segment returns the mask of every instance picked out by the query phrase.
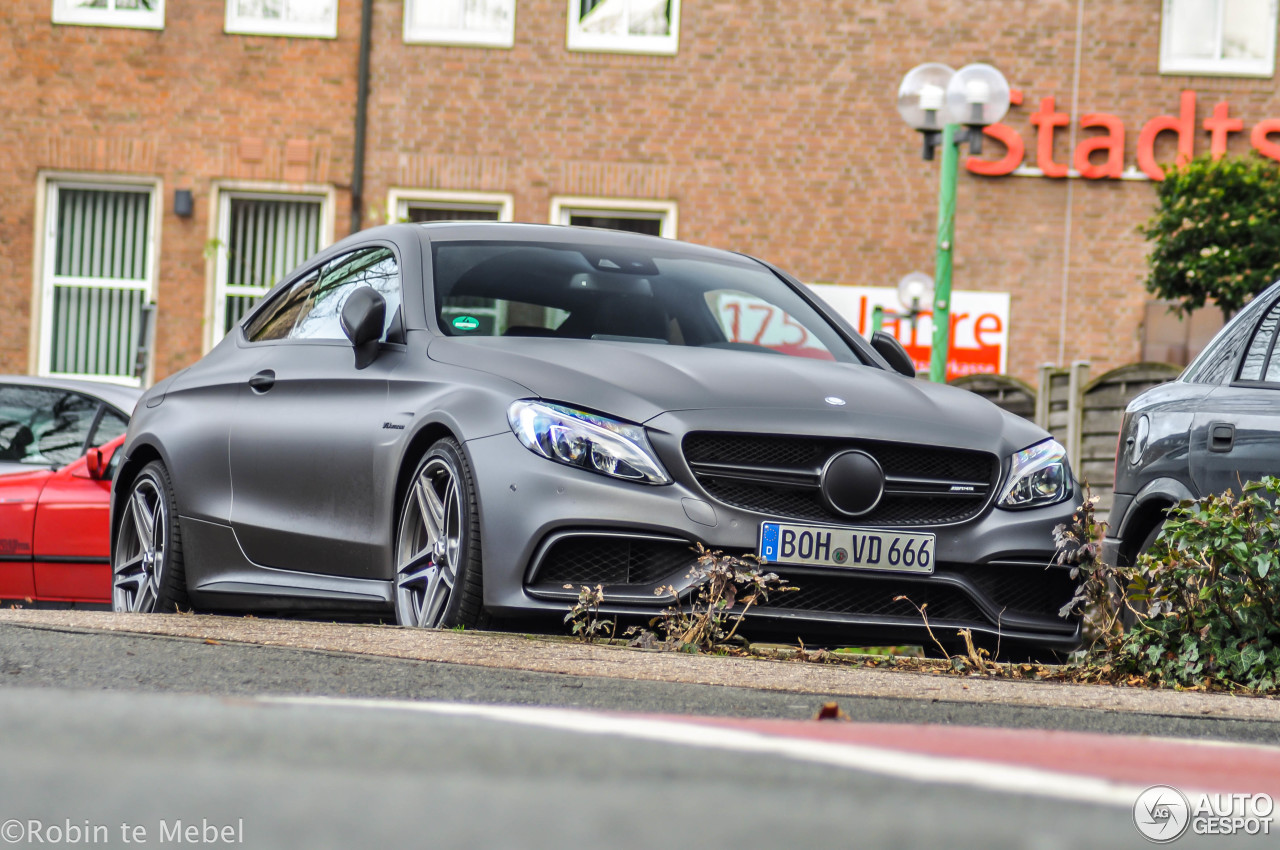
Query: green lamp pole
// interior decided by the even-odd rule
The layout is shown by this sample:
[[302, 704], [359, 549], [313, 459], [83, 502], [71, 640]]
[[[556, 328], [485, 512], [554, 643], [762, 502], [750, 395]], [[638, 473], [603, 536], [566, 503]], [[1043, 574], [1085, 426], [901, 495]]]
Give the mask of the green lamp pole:
[[947, 123], [942, 130], [938, 220], [934, 282], [933, 325], [930, 372], [930, 381], [946, 383], [950, 340], [950, 310], [952, 279], [952, 253], [954, 238], [955, 199], [958, 173], [958, 148], [956, 141], [957, 124]]
[[1010, 99], [1008, 83], [998, 70], [989, 65], [978, 63], [968, 65], [956, 72], [941, 63], [925, 63], [910, 70], [899, 85], [897, 108], [905, 122], [924, 135], [923, 159], [932, 160], [936, 151], [941, 150], [941, 166], [932, 312], [933, 332], [931, 351], [930, 380], [945, 383], [951, 336], [952, 260], [957, 183], [960, 145], [967, 142], [971, 153], [980, 154], [983, 128], [1000, 120], [1008, 110]]

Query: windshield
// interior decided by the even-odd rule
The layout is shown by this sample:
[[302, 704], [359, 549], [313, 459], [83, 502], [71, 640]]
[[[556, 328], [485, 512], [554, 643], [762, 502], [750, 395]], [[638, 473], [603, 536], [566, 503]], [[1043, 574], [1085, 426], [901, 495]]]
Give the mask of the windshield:
[[452, 242], [433, 244], [437, 317], [444, 333], [453, 336], [514, 336], [582, 339], [721, 348], [849, 362], [861, 362], [841, 336], [808, 303], [765, 267], [748, 259], [711, 258], [673, 248], [665, 254], [661, 243], [642, 253], [633, 246], [573, 246], [519, 242]]

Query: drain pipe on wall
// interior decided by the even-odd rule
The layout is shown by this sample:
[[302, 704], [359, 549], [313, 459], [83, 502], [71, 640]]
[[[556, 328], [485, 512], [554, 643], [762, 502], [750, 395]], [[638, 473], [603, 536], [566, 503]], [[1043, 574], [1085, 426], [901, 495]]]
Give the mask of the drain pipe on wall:
[[[1074, 191], [1073, 180], [1069, 178], [1066, 182], [1066, 203], [1063, 238], [1063, 253], [1060, 295], [1060, 314], [1057, 363], [1060, 368], [1066, 368], [1068, 317], [1067, 313], [1070, 301], [1070, 285]], [[1084, 28], [1084, 10], [1085, 0], [1077, 0], [1077, 13], [1072, 91], [1071, 116], [1078, 115], [1079, 94], [1082, 59], [1082, 43]], [[1074, 152], [1076, 143], [1076, 123], [1074, 118], [1069, 128], [1069, 150]]]
[[355, 125], [355, 132], [351, 189], [350, 233], [354, 234], [362, 228], [363, 189], [368, 103], [370, 54], [371, 50], [372, 0], [363, 0], [362, 6]]

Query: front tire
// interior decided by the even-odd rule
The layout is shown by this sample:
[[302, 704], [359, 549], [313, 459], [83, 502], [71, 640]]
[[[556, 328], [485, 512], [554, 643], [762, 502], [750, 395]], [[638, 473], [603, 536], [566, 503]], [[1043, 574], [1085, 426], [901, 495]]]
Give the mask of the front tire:
[[176, 502], [167, 470], [159, 460], [145, 465], [131, 484], [121, 515], [112, 562], [113, 581], [112, 606], [115, 612], [146, 613], [176, 611], [189, 606]]
[[400, 626], [424, 628], [482, 627], [488, 619], [483, 609], [480, 530], [474, 480], [459, 443], [447, 437], [434, 443], [419, 463], [403, 496], [395, 544], [395, 611]]

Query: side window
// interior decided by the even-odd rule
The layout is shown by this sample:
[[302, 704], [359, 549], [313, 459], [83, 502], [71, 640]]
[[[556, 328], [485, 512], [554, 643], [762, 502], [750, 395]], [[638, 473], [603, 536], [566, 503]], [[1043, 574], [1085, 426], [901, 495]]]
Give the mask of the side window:
[[1275, 344], [1277, 322], [1280, 317], [1280, 301], [1268, 311], [1255, 333], [1243, 360], [1239, 376], [1240, 381], [1260, 381], [1268, 370], [1267, 363]]
[[325, 266], [317, 284], [311, 288], [305, 311], [298, 319], [289, 335], [289, 339], [323, 339], [346, 340], [340, 322], [341, 311], [349, 295], [359, 288], [368, 286], [379, 292], [386, 299], [387, 309], [383, 332], [384, 340], [402, 301], [398, 269], [393, 252], [386, 248], [370, 248], [353, 252], [330, 262]]
[[104, 407], [102, 415], [90, 441], [91, 446], [100, 446], [113, 440], [126, 432], [129, 420], [112, 409]]
[[320, 277], [320, 271], [316, 270], [297, 282], [286, 291], [271, 301], [264, 310], [255, 316], [245, 328], [246, 337], [253, 342], [284, 339], [288, 337], [294, 326], [307, 307]]
[[83, 454], [87, 437], [98, 407], [98, 402], [77, 393], [46, 388], [9, 385], [0, 387], [0, 461], [16, 461], [35, 464], [63, 464], [71, 462]]
[[1253, 330], [1259, 310], [1252, 308], [1262, 306], [1256, 298], [1245, 310], [1235, 316], [1211, 343], [1190, 365], [1184, 373], [1182, 380], [1192, 383], [1205, 384], [1220, 384], [1231, 380]]

